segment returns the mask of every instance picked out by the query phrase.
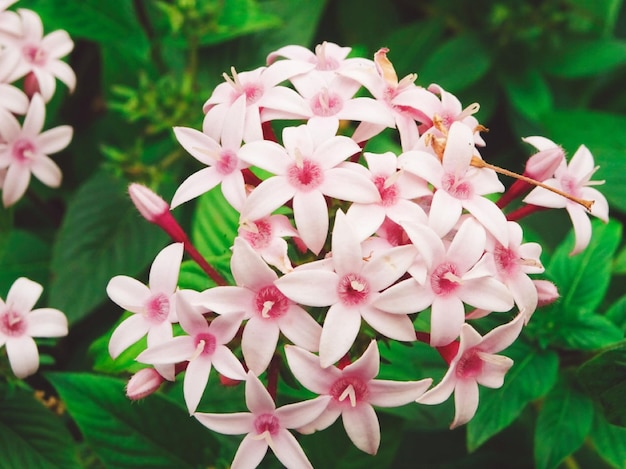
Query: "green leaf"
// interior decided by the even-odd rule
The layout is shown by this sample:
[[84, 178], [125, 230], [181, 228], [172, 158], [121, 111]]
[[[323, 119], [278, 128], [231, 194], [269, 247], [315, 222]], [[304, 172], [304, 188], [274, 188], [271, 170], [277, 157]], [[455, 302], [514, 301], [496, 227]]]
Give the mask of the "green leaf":
[[619, 328], [608, 318], [589, 312], [579, 311], [575, 314], [571, 314], [563, 315], [558, 322], [557, 326], [553, 331], [553, 336], [551, 343], [562, 346], [566, 348], [582, 350], [596, 350], [613, 344], [623, 339], [624, 335], [623, 331]]
[[498, 389], [481, 388], [479, 407], [475, 415], [467, 426], [467, 445], [469, 450], [473, 452], [490, 438], [513, 423], [529, 403], [544, 396], [553, 386], [557, 379], [559, 359], [557, 354], [552, 351], [539, 351], [522, 342], [516, 341], [504, 354], [514, 360], [514, 364], [505, 377], [504, 385]]
[[554, 387], [546, 397], [537, 420], [534, 442], [534, 448], [535, 460], [537, 469], [547, 469], [556, 467], [561, 461], [574, 452], [582, 445], [591, 428], [594, 413], [592, 401], [584, 394], [573, 387], [568, 383], [561, 381]]
[[52, 29], [66, 29], [71, 36], [84, 38], [100, 43], [108, 50], [115, 49], [117, 53], [144, 61], [148, 60], [150, 45], [141, 25], [136, 17], [132, 0], [118, 0], [111, 2], [96, 0], [82, 0], [78, 2], [70, 2], [63, 0], [27, 0], [20, 2], [20, 7], [32, 8], [44, 19], [44, 23], [47, 33]]
[[392, 62], [397, 73], [400, 78], [410, 73], [416, 73], [420, 70], [424, 60], [439, 43], [444, 32], [444, 23], [442, 19], [436, 17], [432, 17], [425, 21], [414, 22], [404, 26], [400, 26], [394, 29], [385, 40], [380, 43], [389, 48], [389, 57]]
[[595, 164], [601, 166], [594, 176], [593, 180], [607, 180], [604, 185], [597, 187], [606, 197], [614, 209], [626, 211], [626, 173], [623, 169], [626, 150], [626, 134], [623, 130], [626, 126], [626, 117], [621, 114], [604, 113], [595, 111], [569, 109], [571, 110], [549, 112], [543, 115], [539, 123], [541, 127], [537, 132], [564, 146], [571, 155], [581, 144], [585, 144], [594, 155]]
[[608, 349], [581, 365], [577, 372], [577, 377], [593, 399], [600, 403], [604, 411], [605, 416], [610, 423], [626, 427], [626, 406], [624, 406], [624, 397], [626, 393], [626, 340]]
[[230, 268], [231, 249], [239, 227], [239, 213], [229, 205], [223, 196], [218, 186], [198, 199], [192, 222], [192, 241], [196, 247], [225, 278], [232, 279]]
[[167, 239], [161, 231], [141, 218], [127, 195], [126, 184], [105, 173], [98, 173], [84, 183], [70, 202], [54, 247], [51, 266], [54, 276], [50, 291], [50, 305], [63, 310], [71, 323], [82, 319], [105, 298], [108, 281], [114, 276], [120, 274], [135, 276], [141, 273], [154, 258]]
[[615, 426], [606, 421], [601, 413], [596, 412], [591, 432], [590, 437], [599, 455], [614, 468], [619, 469], [624, 469], [626, 466], [626, 428]]
[[8, 233], [6, 240], [6, 248], [4, 252], [0, 252], [0, 296], [4, 297], [15, 280], [20, 277], [25, 277], [42, 284], [47, 284], [48, 276], [48, 265], [50, 261], [51, 251], [49, 244], [45, 242], [35, 235], [29, 232], [20, 230], [13, 230]]
[[208, 33], [201, 36], [199, 42], [202, 45], [212, 45], [221, 43], [248, 34], [276, 27], [280, 25], [280, 18], [274, 15], [268, 13], [260, 9], [259, 3], [254, 0], [231, 0], [222, 3], [223, 7], [217, 19], [216, 27]]
[[539, 71], [535, 69], [527, 69], [516, 75], [508, 76], [504, 84], [509, 100], [516, 110], [524, 116], [536, 121], [540, 115], [551, 110], [553, 103], [552, 95], [550, 89]]
[[109, 374], [118, 374], [123, 372], [130, 373], [134, 373], [147, 366], [136, 361], [136, 357], [147, 348], [147, 344], [145, 336], [126, 349], [114, 360], [109, 353], [108, 347], [112, 333], [122, 321], [128, 318], [132, 313], [126, 313], [120, 319], [107, 333], [92, 342], [89, 348], [88, 352], [93, 361], [93, 369], [96, 371]]
[[614, 30], [619, 17], [622, 0], [569, 0], [574, 7], [575, 17], [573, 14], [569, 21], [575, 21], [574, 27], [579, 30], [586, 31], [593, 31], [605, 36], [610, 36]]
[[575, 40], [571, 39], [561, 44], [557, 54], [549, 54], [549, 60], [544, 65], [544, 70], [553, 75], [566, 78], [576, 78], [589, 76], [609, 71], [626, 63], [626, 42], [614, 39], [585, 39]]
[[[197, 291], [203, 291], [216, 285], [199, 266], [194, 260], [187, 260], [182, 263], [179, 275], [178, 287], [182, 289], [189, 289]], [[209, 260], [210, 265], [215, 265], [215, 263]]]
[[547, 270], [559, 289], [561, 296], [559, 307], [566, 314], [573, 314], [577, 311], [583, 310], [594, 311], [602, 301], [610, 283], [612, 259], [621, 238], [621, 224], [611, 220], [607, 225], [595, 219], [593, 223], [593, 237], [588, 247], [582, 252], [574, 256], [568, 255], [574, 244], [574, 234], [572, 230], [565, 241], [557, 249], [550, 262]]
[[451, 92], [456, 92], [469, 86], [484, 76], [491, 66], [491, 58], [488, 52], [474, 34], [461, 34], [449, 40], [436, 49], [417, 73], [420, 78], [420, 83], [427, 85], [434, 82]]
[[626, 246], [620, 250], [620, 251], [616, 257], [613, 266], [613, 272], [616, 274], [626, 274]]
[[34, 398], [33, 394], [20, 389], [13, 389], [0, 396], [0, 467], [5, 468], [69, 468], [79, 468], [75, 444], [69, 432], [62, 423], [62, 419], [55, 415]]
[[150, 396], [138, 403], [129, 401], [124, 394], [125, 382], [113, 378], [82, 373], [51, 373], [46, 376], [58, 392], [85, 439], [107, 467], [124, 468], [195, 468], [201, 465], [207, 467], [212, 458], [211, 453], [215, 448], [215, 442], [197, 421], [188, 415], [185, 409], [157, 393]]
[[624, 332], [626, 332], [626, 294], [618, 300], [612, 304], [606, 313], [606, 317], [609, 319], [618, 327]]

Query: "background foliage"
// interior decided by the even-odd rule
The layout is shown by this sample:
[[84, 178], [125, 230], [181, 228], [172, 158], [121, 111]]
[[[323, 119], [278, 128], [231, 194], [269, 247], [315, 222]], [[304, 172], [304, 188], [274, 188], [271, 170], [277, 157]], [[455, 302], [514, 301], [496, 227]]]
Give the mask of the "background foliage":
[[[138, 365], [123, 357], [114, 363], [106, 355], [106, 336], [123, 312], [106, 300], [105, 285], [113, 275], [141, 276], [167, 238], [137, 215], [125, 192], [128, 181], [144, 182], [168, 198], [195, 165], [174, 138], [171, 128], [177, 124], [200, 129], [203, 103], [233, 64], [239, 71], [262, 66], [267, 53], [289, 43], [311, 47], [324, 40], [348, 46], [367, 58], [384, 45], [400, 76], [417, 71], [420, 86], [435, 82], [459, 96], [464, 105], [480, 102], [479, 120], [494, 132], [486, 135], [486, 159], [520, 172], [529, 153], [520, 138], [541, 134], [562, 144], [570, 155], [582, 142], [591, 149], [606, 184], [601, 188], [612, 206], [612, 222], [594, 224], [594, 239], [584, 254], [569, 257], [573, 239], [565, 213], [544, 212], [529, 219], [528, 237], [542, 241], [547, 272], [560, 288], [561, 301], [536, 312], [524, 336], [505, 353], [516, 361], [502, 389], [483, 389], [477, 416], [465, 427], [449, 432], [452, 405], [403, 410], [381, 416], [382, 442], [378, 456], [370, 457], [352, 447], [339, 425], [301, 440], [315, 467], [570, 467], [626, 467], [626, 343], [623, 339], [626, 328], [626, 251], [621, 237], [626, 205], [626, 12], [621, 0], [473, 1], [434, 0], [429, 2], [356, 0], [329, 1], [191, 0], [21, 0], [18, 5], [39, 12], [47, 30], [66, 29], [77, 43], [69, 62], [78, 74], [78, 88], [72, 96], [56, 96], [48, 111], [48, 121], [74, 125], [76, 135], [70, 147], [55, 158], [65, 173], [63, 187], [56, 191], [34, 183], [28, 197], [13, 209], [0, 212], [0, 296], [4, 297], [14, 279], [24, 275], [44, 284], [47, 305], [64, 310], [71, 323], [70, 336], [44, 349], [48, 371], [21, 382], [0, 383], [0, 467], [226, 467], [239, 442], [209, 432], [186, 416], [177, 384], [139, 403], [129, 403], [122, 393], [125, 379]], [[237, 221], [215, 191], [175, 211], [202, 252], [222, 270], [228, 267], [228, 252]], [[419, 366], [403, 361], [404, 347], [391, 347], [382, 354], [402, 364], [389, 378], [444, 374], [445, 364], [417, 343], [411, 353], [422, 358]], [[224, 388], [211, 381], [202, 409], [228, 410], [241, 399], [242, 388]], [[210, 285], [192, 264], [185, 262], [181, 279], [183, 286], [204, 289]], [[34, 397], [34, 389], [45, 390], [45, 396]], [[278, 464], [268, 456], [268, 467]]]

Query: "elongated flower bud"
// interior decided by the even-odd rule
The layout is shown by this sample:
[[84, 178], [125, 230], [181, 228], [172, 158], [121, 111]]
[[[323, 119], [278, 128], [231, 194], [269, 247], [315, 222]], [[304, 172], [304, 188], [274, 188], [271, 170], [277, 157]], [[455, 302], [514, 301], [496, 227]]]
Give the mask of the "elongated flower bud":
[[132, 376], [128, 382], [126, 388], [126, 394], [129, 399], [134, 400], [139, 400], [153, 393], [158, 390], [160, 386], [165, 380], [154, 368], [144, 368]]
[[169, 210], [169, 204], [157, 194], [145, 186], [137, 183], [131, 183], [128, 189], [129, 194], [136, 208], [145, 219], [153, 223], [155, 223], [159, 217]]

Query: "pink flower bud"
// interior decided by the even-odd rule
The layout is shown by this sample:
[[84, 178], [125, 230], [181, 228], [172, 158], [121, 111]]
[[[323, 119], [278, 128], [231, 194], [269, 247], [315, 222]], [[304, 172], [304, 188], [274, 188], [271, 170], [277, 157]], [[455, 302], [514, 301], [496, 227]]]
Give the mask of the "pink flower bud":
[[169, 211], [169, 204], [157, 194], [148, 188], [138, 183], [131, 183], [128, 189], [129, 194], [133, 202], [137, 209], [145, 219], [153, 223], [166, 212]]
[[126, 394], [129, 399], [134, 400], [139, 400], [149, 395], [158, 390], [158, 389], [165, 379], [153, 368], [144, 368], [132, 376], [128, 382], [126, 388]]
[[545, 280], [532, 280], [537, 290], [538, 296], [538, 305], [539, 307], [547, 305], [552, 303], [556, 301], [560, 296], [557, 288], [555, 284], [549, 281]]
[[563, 148], [556, 146], [555, 147], [542, 150], [531, 156], [526, 163], [524, 174], [529, 177], [539, 181], [544, 181], [552, 177], [559, 166], [565, 159]]
[[33, 72], [29, 72], [24, 79], [24, 91], [29, 98], [31, 98], [37, 93], [41, 93], [39, 83], [36, 77]]

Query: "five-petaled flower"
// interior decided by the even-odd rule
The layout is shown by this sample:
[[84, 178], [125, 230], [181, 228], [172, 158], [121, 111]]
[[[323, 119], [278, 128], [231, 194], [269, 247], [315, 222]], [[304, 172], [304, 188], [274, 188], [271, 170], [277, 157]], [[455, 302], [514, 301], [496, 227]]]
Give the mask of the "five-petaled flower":
[[61, 311], [51, 308], [45, 308], [33, 309], [43, 290], [41, 285], [22, 276], [14, 282], [9, 291], [5, 302], [0, 299], [0, 346], [5, 345], [8, 357], [13, 373], [19, 378], [24, 378], [35, 373], [39, 366], [39, 353], [33, 337], [61, 337], [67, 335], [68, 331], [67, 319]]

